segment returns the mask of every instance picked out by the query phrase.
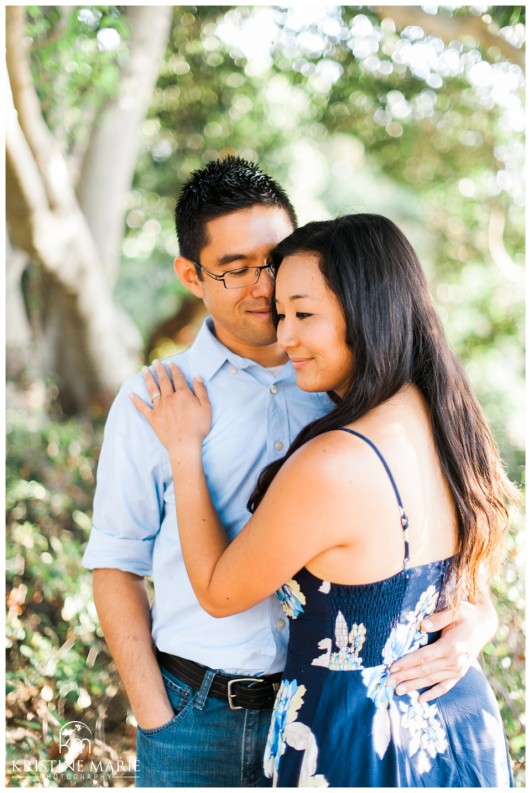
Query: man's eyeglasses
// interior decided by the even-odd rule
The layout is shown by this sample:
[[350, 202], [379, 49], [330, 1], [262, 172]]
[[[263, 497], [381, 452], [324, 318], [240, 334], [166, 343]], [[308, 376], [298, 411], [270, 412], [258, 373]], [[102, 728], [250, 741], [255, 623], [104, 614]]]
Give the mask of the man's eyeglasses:
[[222, 274], [215, 274], [207, 270], [198, 262], [194, 262], [195, 266], [213, 279], [224, 283], [224, 287], [228, 289], [232, 289], [245, 287], [253, 285], [258, 282], [262, 270], [266, 270], [267, 274], [274, 280], [274, 271], [271, 264], [266, 264], [261, 266], [241, 268], [227, 271]]

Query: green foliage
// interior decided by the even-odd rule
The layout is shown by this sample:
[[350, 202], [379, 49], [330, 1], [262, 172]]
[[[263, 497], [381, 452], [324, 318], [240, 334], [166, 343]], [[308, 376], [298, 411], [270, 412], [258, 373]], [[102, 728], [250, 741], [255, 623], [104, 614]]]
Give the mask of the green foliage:
[[[420, 208], [418, 223], [432, 235], [430, 265], [442, 279], [470, 258], [492, 270], [493, 248], [487, 230], [493, 216], [502, 215], [505, 254], [523, 264], [523, 71], [468, 37], [448, 43], [413, 26], [401, 31], [367, 7], [337, 6], [305, 9], [241, 6], [175, 7], [171, 39], [148, 116], [142, 130], [142, 144], [125, 230], [123, 263], [116, 295], [146, 333], [161, 318], [177, 310], [183, 293], [175, 281], [170, 261], [178, 252], [173, 225], [173, 209], [180, 186], [191, 171], [213, 158], [233, 153], [257, 160], [295, 196], [305, 198], [316, 189], [305, 169], [323, 171], [315, 196], [320, 212], [331, 216], [355, 208], [387, 212], [400, 219], [403, 203], [385, 201], [389, 189], [367, 191], [359, 187], [367, 170], [377, 186], [386, 181], [407, 188], [407, 202]], [[491, 17], [490, 29], [518, 38], [526, 10], [512, 7], [487, 7], [482, 15]], [[359, 150], [357, 161], [347, 173], [337, 163], [338, 138]], [[465, 6], [439, 12], [466, 20], [481, 13]], [[294, 166], [302, 142], [310, 152], [299, 168]], [[297, 206], [302, 216], [314, 217], [315, 201], [308, 210]], [[312, 161], [312, 152], [319, 154], [319, 162]]]
[[[143, 129], [134, 187], [129, 196], [121, 272], [115, 296], [132, 315], [146, 337], [157, 322], [177, 311], [184, 294], [173, 273], [171, 261], [178, 251], [173, 222], [174, 198], [187, 175], [210, 159], [233, 152], [258, 161], [295, 195], [306, 196], [314, 187], [302, 188], [314, 152], [320, 153], [323, 178], [316, 195], [320, 211], [331, 216], [355, 208], [389, 212], [400, 220], [403, 201], [384, 201], [389, 189], [367, 191], [358, 187], [367, 169], [375, 183], [391, 182], [408, 190], [406, 201], [421, 208], [416, 222], [432, 235], [428, 266], [437, 272], [437, 281], [451, 280], [471, 260], [490, 272], [500, 242], [489, 240], [489, 225], [502, 224], [504, 252], [520, 270], [523, 263], [523, 118], [524, 78], [522, 70], [470, 36], [448, 42], [413, 25], [400, 31], [390, 19], [380, 19], [371, 6], [331, 6], [315, 8], [175, 6], [169, 45]], [[74, 172], [100, 108], [116, 89], [117, 69], [127, 55], [127, 13], [122, 7], [31, 7], [27, 11], [33, 71], [45, 118], [72, 156]], [[524, 6], [486, 7], [442, 7], [438, 14], [464, 20], [490, 19], [489, 32], [516, 42], [523, 41]], [[359, 149], [358, 161], [348, 174], [337, 163], [338, 136]], [[301, 140], [311, 152], [299, 169], [293, 166]], [[450, 316], [455, 313], [452, 301], [440, 300]], [[489, 320], [493, 336], [500, 328]], [[514, 336], [514, 323], [503, 334]], [[520, 298], [514, 320], [520, 315]]]
[[[51, 764], [61, 764], [58, 742], [61, 726], [76, 719], [95, 726], [107, 717], [107, 730], [119, 725], [118, 745], [124, 742], [126, 708], [115, 668], [102, 637], [92, 597], [90, 572], [82, 570], [80, 562], [91, 524], [91, 506], [96, 461], [101, 437], [101, 428], [75, 422], [37, 424], [12, 413], [7, 437], [8, 451], [6, 503], [7, 509], [7, 715], [9, 723], [7, 749], [9, 785], [14, 786], [78, 786], [74, 775], [58, 776], [50, 771]], [[95, 757], [112, 757], [112, 750], [100, 738]], [[81, 781], [81, 787], [91, 783], [89, 772]]]
[[115, 93], [118, 85], [119, 65], [127, 56], [128, 25], [125, 16], [114, 6], [69, 7], [65, 6], [30, 6], [27, 11], [27, 34], [29, 38], [32, 71], [39, 75], [36, 86], [44, 118], [55, 135], [63, 144], [65, 151], [77, 158], [81, 156], [89, 139], [92, 126], [105, 102]]
[[522, 515], [515, 513], [512, 520], [513, 530], [508, 539], [507, 559], [500, 576], [493, 586], [493, 595], [499, 618], [499, 627], [493, 641], [484, 649], [484, 668], [499, 703], [509, 745], [509, 750], [513, 763], [516, 786], [525, 786], [525, 576], [524, 523]]

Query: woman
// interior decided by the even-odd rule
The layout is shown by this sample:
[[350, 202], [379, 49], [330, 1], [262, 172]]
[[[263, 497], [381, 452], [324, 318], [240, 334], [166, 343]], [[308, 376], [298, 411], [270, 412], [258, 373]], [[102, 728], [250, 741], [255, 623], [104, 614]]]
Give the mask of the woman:
[[396, 659], [436, 638], [421, 631], [420, 623], [433, 612], [466, 596], [472, 600], [483, 582], [493, 574], [503, 549], [507, 521], [506, 500], [513, 495], [483, 413], [444, 337], [421, 267], [408, 241], [391, 221], [379, 216], [362, 214], [309, 224], [293, 233], [271, 254], [276, 278], [274, 314], [279, 342], [293, 363], [300, 389], [330, 392], [337, 408], [302, 431], [283, 458], [265, 469], [249, 502], [254, 516], [230, 545], [210, 501], [201, 461], [202, 443], [210, 427], [210, 409], [204, 385], [197, 380], [191, 393], [177, 367], [171, 366], [172, 382], [161, 363], [155, 366], [159, 383], [146, 373], [147, 390], [162, 392], [152, 411], [139, 397], [132, 397], [169, 452], [173, 473], [181, 544], [190, 579], [200, 602], [209, 613], [219, 617], [243, 611], [276, 590], [291, 623], [288, 659], [274, 711], [264, 762], [265, 773], [279, 786], [498, 786], [512, 783], [503, 729], [492, 691], [475, 664], [455, 688], [432, 703], [419, 702], [418, 692], [398, 696], [389, 679], [389, 668]]

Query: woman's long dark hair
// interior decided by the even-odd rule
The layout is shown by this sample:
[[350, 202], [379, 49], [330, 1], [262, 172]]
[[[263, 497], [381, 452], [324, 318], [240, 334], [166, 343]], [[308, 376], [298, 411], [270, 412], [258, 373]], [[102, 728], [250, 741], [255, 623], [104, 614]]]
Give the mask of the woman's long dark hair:
[[449, 347], [421, 266], [409, 242], [393, 222], [379, 215], [355, 214], [328, 221], [312, 222], [298, 229], [275, 248], [270, 257], [277, 272], [284, 257], [298, 253], [318, 254], [322, 274], [339, 301], [346, 321], [346, 342], [352, 351], [355, 364], [346, 393], [331, 412], [306, 426], [293, 441], [285, 456], [264, 468], [247, 506], [254, 512], [282, 464], [302, 445], [318, 435], [350, 424], [393, 396], [410, 380], [419, 388], [427, 402], [437, 452], [457, 509], [459, 546], [455, 571], [460, 594], [466, 588], [470, 597], [475, 597], [483, 566], [487, 575], [492, 575], [503, 552], [508, 519], [507, 501], [514, 499], [514, 488], [507, 478], [488, 423], [460, 363]]

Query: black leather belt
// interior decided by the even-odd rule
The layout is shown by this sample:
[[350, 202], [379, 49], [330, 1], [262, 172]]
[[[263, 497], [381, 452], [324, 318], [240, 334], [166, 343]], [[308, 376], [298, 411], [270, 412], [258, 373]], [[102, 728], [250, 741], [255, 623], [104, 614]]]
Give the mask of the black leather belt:
[[[269, 709], [273, 707], [282, 676], [281, 673], [263, 676], [261, 678], [253, 677], [229, 676], [217, 673], [212, 681], [209, 693], [213, 697], [228, 702], [230, 708], [234, 710], [243, 709]], [[163, 652], [157, 649], [156, 654], [160, 663], [176, 676], [196, 690], [200, 688], [208, 668], [190, 660]]]

